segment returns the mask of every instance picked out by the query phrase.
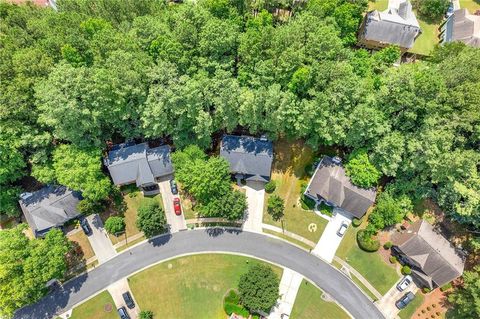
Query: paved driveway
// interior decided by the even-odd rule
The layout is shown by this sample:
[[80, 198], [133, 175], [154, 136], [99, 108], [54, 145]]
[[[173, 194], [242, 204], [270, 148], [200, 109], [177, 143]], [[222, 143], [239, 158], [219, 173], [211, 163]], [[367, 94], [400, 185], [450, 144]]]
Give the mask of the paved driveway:
[[418, 290], [418, 288], [413, 281], [407, 288], [407, 289], [401, 292], [396, 288], [397, 284], [405, 277], [401, 277], [393, 286], [377, 303], [378, 307], [382, 311], [386, 318], [395, 318], [399, 312], [399, 309], [395, 306], [395, 302], [405, 295], [408, 292], [412, 292], [415, 294]]
[[[128, 282], [126, 278], [124, 278], [110, 285], [107, 289], [110, 294], [111, 295], [117, 309], [124, 306], [128, 313], [131, 319], [135, 319], [139, 317], [140, 310], [137, 302], [133, 294], [130, 289]], [[126, 292], [129, 291], [135, 303], [135, 308], [129, 309], [126, 305], [122, 295], [122, 294]]]
[[246, 185], [245, 187], [248, 207], [245, 216], [245, 220], [243, 225], [243, 229], [250, 231], [257, 232], [262, 232], [263, 213], [265, 192], [264, 187], [265, 183], [259, 182], [247, 181]]
[[88, 238], [94, 252], [97, 257], [99, 264], [103, 263], [109, 260], [117, 255], [116, 251], [113, 246], [110, 240], [106, 231], [103, 227], [102, 221], [99, 215], [94, 214], [86, 217], [92, 229], [92, 234]]
[[334, 211], [335, 215], [331, 219], [327, 225], [319, 241], [315, 247], [312, 252], [318, 256], [331, 263], [340, 244], [343, 238], [337, 235], [337, 233], [343, 221], [349, 226], [351, 222], [351, 217], [346, 213], [336, 209]]
[[256, 233], [234, 230], [226, 230], [218, 228], [200, 230], [190, 230], [158, 237], [130, 249], [92, 270], [69, 281], [63, 285], [63, 290], [58, 290], [50, 294], [37, 303], [17, 311], [15, 318], [29, 319], [34, 318], [48, 319], [71, 308], [80, 303], [92, 295], [105, 289], [111, 284], [125, 277], [161, 261], [181, 255], [195, 253], [229, 252], [233, 254], [243, 254], [262, 259], [291, 269], [309, 279], [325, 292], [341, 304], [355, 318], [376, 319], [384, 317], [376, 307], [350, 280], [334, 267], [311, 254], [287, 242]]
[[170, 231], [172, 233], [187, 229], [185, 220], [183, 212], [180, 216], [175, 215], [173, 205], [173, 201], [174, 197], [178, 197], [177, 195], [173, 195], [170, 187], [169, 180], [159, 181], [159, 187], [162, 198], [166, 216], [167, 222], [170, 226]]

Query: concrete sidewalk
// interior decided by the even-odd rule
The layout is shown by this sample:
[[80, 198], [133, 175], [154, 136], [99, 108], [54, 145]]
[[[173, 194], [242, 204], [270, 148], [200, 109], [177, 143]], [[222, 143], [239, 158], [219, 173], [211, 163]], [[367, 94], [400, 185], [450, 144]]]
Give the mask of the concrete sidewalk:
[[264, 200], [265, 192], [264, 187], [265, 183], [259, 182], [247, 181], [246, 186], [244, 186], [246, 193], [248, 207], [245, 216], [245, 221], [243, 225], [243, 229], [249, 231], [261, 233], [262, 231]]
[[283, 274], [281, 279], [279, 288], [280, 292], [280, 297], [276, 305], [271, 312], [268, 317], [270, 319], [281, 319], [282, 314], [290, 315], [293, 308], [298, 290], [303, 279], [303, 276], [296, 272], [288, 268], [284, 268]]
[[94, 214], [86, 217], [87, 220], [90, 225], [92, 230], [92, 234], [87, 237], [94, 252], [97, 257], [99, 264], [101, 264], [109, 260], [117, 255], [116, 251], [113, 246], [107, 233], [103, 226], [102, 220], [98, 214]]

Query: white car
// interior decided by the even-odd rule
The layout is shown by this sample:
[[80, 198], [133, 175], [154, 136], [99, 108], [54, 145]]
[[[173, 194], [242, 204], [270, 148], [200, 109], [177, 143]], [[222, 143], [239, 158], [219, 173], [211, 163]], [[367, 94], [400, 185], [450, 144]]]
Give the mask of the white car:
[[337, 230], [337, 235], [341, 237], [343, 237], [343, 236], [345, 233], [348, 227], [347, 223], [346, 222], [342, 222], [342, 223], [338, 231]]
[[404, 291], [412, 282], [413, 281], [411, 276], [410, 275], [406, 275], [397, 285], [397, 289], [400, 291]]

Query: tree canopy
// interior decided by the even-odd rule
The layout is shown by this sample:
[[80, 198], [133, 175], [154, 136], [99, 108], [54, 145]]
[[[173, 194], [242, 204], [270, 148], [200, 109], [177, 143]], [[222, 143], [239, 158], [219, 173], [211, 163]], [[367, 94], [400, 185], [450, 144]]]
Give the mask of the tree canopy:
[[141, 204], [139, 208], [136, 223], [137, 227], [142, 231], [143, 231], [146, 237], [149, 238], [159, 234], [163, 232], [167, 229], [167, 224], [165, 214], [162, 207], [158, 201], [149, 201]]
[[242, 304], [246, 308], [251, 312], [254, 313], [261, 311], [269, 313], [271, 308], [275, 305], [279, 296], [279, 286], [280, 282], [278, 277], [270, 266], [259, 264], [251, 266], [247, 273], [243, 274], [240, 279], [238, 287]]

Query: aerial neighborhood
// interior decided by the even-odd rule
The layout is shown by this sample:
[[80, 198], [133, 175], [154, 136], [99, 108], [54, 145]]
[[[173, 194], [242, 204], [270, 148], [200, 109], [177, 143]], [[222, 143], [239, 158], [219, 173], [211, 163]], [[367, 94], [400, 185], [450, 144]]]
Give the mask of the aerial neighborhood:
[[344, 319], [469, 319], [480, 318], [480, 1], [476, 0], [375, 0], [240, 1], [226, 0], [0, 0], [0, 318], [31, 319], [153, 319]]

